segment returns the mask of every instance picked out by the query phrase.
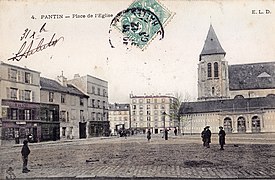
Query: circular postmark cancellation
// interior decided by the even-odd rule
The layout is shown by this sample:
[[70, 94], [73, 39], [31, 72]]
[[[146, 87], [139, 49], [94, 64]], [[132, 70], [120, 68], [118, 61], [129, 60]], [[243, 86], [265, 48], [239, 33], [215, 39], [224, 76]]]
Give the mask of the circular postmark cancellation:
[[[111, 33], [112, 29], [112, 27], [116, 27], [123, 35], [123, 44], [128, 45], [133, 45], [137, 46], [142, 49], [146, 46], [149, 41], [155, 36], [158, 35], [160, 36], [160, 40], [164, 38], [164, 30], [162, 24], [157, 15], [150, 11], [150, 10], [137, 7], [132, 7], [134, 8], [129, 8], [118, 13], [111, 21], [109, 33]], [[109, 42], [112, 48], [113, 46], [114, 48], [114, 43], [113, 45], [110, 37]]]
[[[172, 13], [158, 2], [157, 0], [135, 0], [127, 9], [120, 12], [113, 18], [110, 24], [109, 35], [109, 42], [112, 48], [118, 45], [115, 40], [119, 39], [120, 43], [126, 45], [133, 45], [140, 48], [140, 49], [144, 50], [147, 45], [158, 35], [160, 40], [164, 38], [164, 26], [172, 16]], [[113, 33], [118, 33], [119, 31], [119, 35], [113, 35]], [[113, 29], [119, 30], [114, 32]], [[112, 39], [110, 38], [112, 33]]]

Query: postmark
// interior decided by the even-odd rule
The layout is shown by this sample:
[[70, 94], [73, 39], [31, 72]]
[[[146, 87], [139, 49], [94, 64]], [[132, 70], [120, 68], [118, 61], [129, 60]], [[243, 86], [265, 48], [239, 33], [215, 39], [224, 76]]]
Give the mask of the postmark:
[[[138, 47], [143, 50], [144, 50], [147, 45], [158, 35], [160, 40], [164, 38], [164, 27], [173, 15], [170, 11], [161, 5], [155, 0], [135, 0], [129, 7], [129, 8], [118, 13], [112, 20], [110, 25], [110, 29], [109, 34], [113, 29], [113, 28], [117, 29], [122, 35], [122, 40], [123, 44], [128, 45], [133, 45]], [[111, 47], [115, 47], [110, 37], [109, 40]]]

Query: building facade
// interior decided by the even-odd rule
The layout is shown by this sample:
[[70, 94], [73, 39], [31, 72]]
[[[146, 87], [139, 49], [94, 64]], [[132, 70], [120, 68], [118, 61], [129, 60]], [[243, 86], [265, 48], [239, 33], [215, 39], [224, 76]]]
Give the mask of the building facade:
[[[36, 71], [31, 70], [25, 67], [25, 68], [8, 64], [1, 62], [0, 67], [0, 72], [1, 76], [0, 81], [0, 108], [0, 114], [2, 122], [1, 139], [2, 140], [1, 144], [9, 144], [22, 143], [23, 139], [24, 141], [30, 133], [33, 137], [32, 141], [37, 142], [47, 140], [55, 140], [59, 138], [53, 137], [54, 132], [52, 131], [53, 127], [59, 127], [59, 122], [58, 117], [55, 116], [57, 110], [58, 113], [58, 106], [54, 106], [55, 109], [52, 110], [50, 106], [48, 110], [42, 107], [48, 106], [45, 104], [40, 104], [40, 73]], [[51, 110], [52, 114], [45, 114], [44, 119], [42, 117], [43, 111]], [[45, 130], [46, 124], [50, 124], [52, 129]]]
[[72, 85], [67, 83], [67, 79], [62, 75], [57, 77], [57, 80], [48, 79], [48, 78], [41, 77], [40, 81], [41, 89], [40, 96], [41, 102], [49, 104], [59, 104], [59, 114], [60, 126], [58, 129], [58, 134], [61, 139], [72, 139], [87, 138], [87, 116], [88, 110], [87, 108], [88, 96], [82, 92]]
[[181, 108], [182, 117], [181, 124], [182, 133], [200, 133], [205, 126], [209, 125], [213, 132], [217, 133], [219, 129], [218, 126], [223, 126], [227, 133], [248, 133], [271, 132], [275, 132], [275, 106], [274, 102], [275, 98], [275, 62], [255, 63], [247, 64], [229, 65], [225, 59], [226, 54], [221, 45], [211, 24], [210, 26], [203, 49], [200, 55], [198, 67], [198, 102], [186, 102], [182, 103]]
[[80, 77], [79, 75], [75, 75], [74, 79], [68, 81], [71, 83], [81, 90], [83, 92], [89, 96], [88, 101], [88, 136], [90, 137], [107, 136], [110, 134], [110, 126], [108, 118], [108, 82], [98, 78], [88, 75]]
[[131, 116], [130, 113], [130, 104], [120, 104], [114, 103], [116, 104], [110, 104], [108, 109], [109, 119], [110, 125], [111, 135], [117, 135], [120, 129], [121, 130], [126, 129], [130, 129]]
[[145, 133], [147, 129], [151, 129], [151, 132], [155, 134], [162, 133], [165, 128], [169, 129], [173, 129], [178, 126], [178, 122], [172, 115], [174, 112], [174, 108], [173, 110], [172, 105], [175, 99], [174, 97], [170, 96], [163, 95], [155, 96], [154, 95], [150, 96], [145, 95], [143, 96], [136, 96], [131, 94], [130, 96], [131, 118], [130, 127], [138, 131]]

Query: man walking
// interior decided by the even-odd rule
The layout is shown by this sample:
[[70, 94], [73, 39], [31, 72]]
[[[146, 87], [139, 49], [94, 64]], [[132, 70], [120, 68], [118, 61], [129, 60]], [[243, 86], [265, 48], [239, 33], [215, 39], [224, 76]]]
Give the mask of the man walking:
[[28, 173], [30, 171], [27, 167], [28, 159], [28, 155], [30, 154], [30, 150], [28, 146], [28, 141], [26, 140], [23, 141], [23, 146], [21, 151], [23, 163], [23, 168], [22, 173]]
[[201, 136], [203, 143], [204, 148], [206, 145], [205, 134], [206, 128], [204, 128], [205, 129], [201, 132]]
[[151, 132], [149, 128], [147, 132], [147, 136], [148, 142], [149, 142], [151, 138]]
[[218, 136], [219, 134], [219, 143], [221, 147], [220, 150], [224, 150], [224, 147], [223, 149], [225, 142], [225, 135], [226, 135], [225, 131], [224, 131], [222, 126], [219, 127], [220, 130]]
[[206, 128], [204, 135], [205, 139], [205, 146], [208, 148], [210, 148], [211, 138], [211, 132], [209, 128], [211, 127], [209, 126], [204, 127]]

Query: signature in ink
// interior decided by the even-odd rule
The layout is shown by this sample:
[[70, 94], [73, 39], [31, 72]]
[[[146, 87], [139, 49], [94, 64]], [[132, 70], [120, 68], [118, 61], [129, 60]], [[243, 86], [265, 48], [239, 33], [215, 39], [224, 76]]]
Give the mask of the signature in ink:
[[[61, 39], [63, 42], [64, 38], [63, 36], [62, 36], [58, 38], [55, 38], [56, 33], [53, 34], [51, 38], [51, 40], [44, 44], [45, 38], [42, 38], [39, 42], [36, 47], [33, 48], [33, 45], [35, 41], [36, 34], [38, 34], [37, 32], [27, 28], [20, 38], [20, 41], [24, 40], [24, 41], [18, 52], [12, 57], [7, 60], [20, 61], [23, 57], [27, 58], [32, 55], [36, 53], [44, 50], [50, 47], [55, 47], [55, 46]], [[46, 32], [47, 32], [45, 28], [46, 24], [45, 22], [40, 29], [39, 32], [39, 34]], [[28, 39], [31, 39], [30, 43], [29, 41], [28, 43]], [[30, 35], [31, 34], [33, 35]]]

